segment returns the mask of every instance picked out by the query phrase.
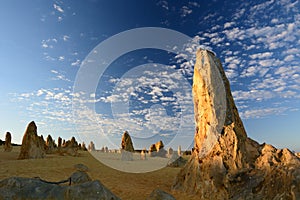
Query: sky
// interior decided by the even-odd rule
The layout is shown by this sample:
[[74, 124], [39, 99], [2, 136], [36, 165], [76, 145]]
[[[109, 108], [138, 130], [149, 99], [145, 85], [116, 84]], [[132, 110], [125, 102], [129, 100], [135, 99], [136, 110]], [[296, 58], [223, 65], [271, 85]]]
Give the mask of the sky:
[[[38, 134], [45, 137], [50, 133], [54, 139], [60, 136], [68, 140], [74, 135], [81, 142], [96, 141], [96, 147], [100, 148], [104, 145], [114, 148], [119, 148], [121, 135], [126, 130], [132, 135], [134, 144], [138, 148], [149, 147], [151, 143], [161, 139], [169, 146], [182, 144], [185, 149], [191, 147], [194, 133], [193, 106], [191, 90], [192, 78], [196, 50], [201, 47], [212, 50], [220, 59], [231, 84], [232, 93], [246, 129], [248, 136], [261, 143], [269, 143], [278, 148], [289, 148], [295, 151], [300, 151], [300, 100], [300, 0], [218, 1], [169, 1], [159, 0], [155, 1], [121, 0], [106, 1], [100, 0], [54, 1], [32, 1], [2, 0], [0, 4], [0, 68], [0, 112], [0, 138], [4, 140], [6, 131], [12, 132], [13, 143], [20, 143], [27, 125], [30, 121], [35, 121], [38, 127]], [[82, 77], [84, 70], [93, 65], [92, 58], [105, 60], [122, 50], [136, 45], [139, 47], [125, 50], [101, 70], [97, 67], [95, 72]], [[189, 42], [179, 50], [180, 33], [189, 38]], [[152, 39], [159, 44], [159, 48], [150, 48], [143, 44]], [[167, 35], [176, 42], [167, 51], [162, 44], [169, 42]], [[79, 91], [83, 79], [90, 92], [86, 93]], [[99, 53], [103, 44], [107, 44], [106, 49]], [[156, 29], [162, 34], [154, 34]], [[111, 41], [123, 38], [118, 42]], [[173, 30], [164, 35], [169, 30]]]

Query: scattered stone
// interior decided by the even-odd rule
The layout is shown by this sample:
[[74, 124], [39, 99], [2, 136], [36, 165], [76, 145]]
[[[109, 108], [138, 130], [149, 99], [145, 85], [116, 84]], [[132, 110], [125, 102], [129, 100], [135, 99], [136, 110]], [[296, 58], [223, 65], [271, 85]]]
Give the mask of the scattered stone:
[[125, 150], [121, 149], [121, 160], [124, 161], [133, 161], [133, 153]]
[[157, 155], [156, 148], [155, 144], [151, 144], [149, 148], [148, 155], [149, 153], [149, 157], [155, 157]]
[[103, 154], [105, 150], [104, 145], [100, 150], [100, 152], [103, 152]]
[[167, 154], [168, 158], [171, 158], [172, 154], [173, 156], [174, 151], [170, 146], [167, 151]]
[[165, 158], [167, 154], [167, 151], [163, 148], [162, 148], [157, 152], [156, 156]]
[[178, 148], [177, 153], [179, 157], [182, 156], [181, 147], [179, 144]]
[[58, 148], [60, 149], [62, 146], [62, 138], [60, 137], [58, 137]]
[[40, 143], [41, 143], [44, 150], [46, 151], [47, 147], [46, 144], [46, 140], [45, 142], [44, 138], [42, 134], [40, 137], [39, 135]]
[[88, 151], [87, 150], [86, 146], [84, 142], [82, 142], [82, 147], [80, 148], [84, 151]]
[[173, 156], [172, 157], [169, 161], [167, 165], [167, 166], [172, 167], [183, 167], [187, 162], [187, 160], [180, 156], [179, 158], [177, 154], [173, 154], [175, 155]]
[[146, 148], [145, 148], [141, 151], [140, 158], [142, 160], [147, 160], [146, 153]]
[[11, 142], [12, 136], [11, 138], [11, 134], [12, 133], [8, 132], [6, 134], [4, 146], [4, 151], [7, 152], [11, 152], [13, 148]]
[[149, 150], [149, 152], [155, 152], [156, 150], [156, 148], [155, 144], [151, 144]]
[[34, 121], [31, 121], [27, 127], [27, 128], [23, 137], [22, 144], [20, 152], [18, 159], [31, 159], [42, 158], [45, 156], [45, 152], [44, 145], [42, 139], [42, 138], [37, 135], [37, 127]]
[[193, 153], [189, 150], [187, 150], [183, 152], [183, 155], [186, 156], [191, 155]]
[[46, 152], [47, 154], [51, 154], [55, 152], [56, 150], [56, 146], [55, 142], [52, 138], [51, 135], [48, 135], [47, 139], [46, 140]]
[[61, 149], [60, 153], [63, 155], [64, 154], [66, 154], [72, 156], [77, 156], [79, 155], [78, 150], [79, 149], [78, 144], [74, 136], [73, 138], [72, 136], [71, 140], [66, 141], [62, 148]]
[[95, 146], [93, 142], [92, 143], [92, 140], [88, 146], [88, 151], [95, 151]]
[[83, 164], [78, 164], [74, 165], [74, 167], [77, 171], [86, 172], [89, 170], [87, 166]]
[[150, 193], [149, 197], [146, 198], [146, 200], [176, 200], [175, 197], [168, 193], [164, 191], [159, 189], [154, 189], [156, 190], [153, 190], [151, 194]]
[[[260, 145], [252, 139], [248, 138], [231, 93], [229, 82], [226, 76], [220, 61], [216, 58], [214, 54], [206, 50], [199, 50], [197, 53], [197, 58], [194, 70], [193, 85], [193, 92], [196, 127], [193, 152], [189, 160], [177, 176], [173, 189], [195, 194], [201, 199], [300, 199], [300, 159], [287, 149], [279, 150], [272, 146], [264, 144]], [[221, 104], [225, 99], [226, 105]], [[216, 134], [220, 129], [220, 134]]]
[[65, 139], [63, 139], [62, 146], [63, 148], [66, 144], [66, 143]]
[[128, 132], [126, 130], [123, 134], [121, 144], [121, 148], [126, 151], [130, 152], [134, 152], [134, 149], [132, 141], [130, 136]]
[[150, 145], [149, 152], [149, 156], [151, 157], [155, 157], [157, 156], [162, 157], [166, 157], [167, 153], [167, 152], [164, 148], [163, 142], [161, 140], [157, 142], [158, 143], [152, 144]]
[[71, 185], [73, 185], [85, 183], [91, 181], [92, 181], [92, 180], [85, 171], [77, 171], [73, 173], [70, 178], [71, 182]]
[[164, 145], [162, 141], [161, 140], [159, 141], [155, 144], [156, 151], [159, 152], [160, 149], [164, 148]]

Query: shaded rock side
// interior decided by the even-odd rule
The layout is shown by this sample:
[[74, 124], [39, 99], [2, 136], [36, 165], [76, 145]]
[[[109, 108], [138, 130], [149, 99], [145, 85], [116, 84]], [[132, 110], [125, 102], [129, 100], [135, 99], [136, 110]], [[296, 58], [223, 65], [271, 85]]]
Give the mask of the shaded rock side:
[[126, 151], [130, 152], [134, 152], [134, 149], [132, 141], [130, 136], [128, 132], [126, 130], [123, 134], [121, 142], [121, 148]]
[[28, 124], [27, 128], [23, 137], [22, 144], [20, 152], [18, 159], [30, 159], [43, 158], [45, 155], [45, 151], [43, 139], [37, 135], [37, 127], [34, 121], [33, 121]]
[[206, 50], [199, 50], [197, 53], [197, 58], [194, 70], [193, 83], [193, 96], [196, 127], [194, 141], [194, 149], [189, 160], [182, 170], [178, 174], [173, 187], [175, 189], [196, 194], [201, 199], [300, 199], [300, 173], [299, 169], [300, 163], [299, 159], [287, 149], [283, 150], [279, 150], [269, 145], [260, 145], [252, 139], [248, 138], [242, 122], [240, 118], [231, 93], [229, 82], [225, 75], [223, 68], [219, 59], [217, 59], [213, 53]]
[[4, 150], [5, 152], [9, 152], [12, 151], [13, 147], [11, 143], [11, 138], [12, 140], [11, 134], [12, 133], [8, 132], [6, 134], [4, 146]]

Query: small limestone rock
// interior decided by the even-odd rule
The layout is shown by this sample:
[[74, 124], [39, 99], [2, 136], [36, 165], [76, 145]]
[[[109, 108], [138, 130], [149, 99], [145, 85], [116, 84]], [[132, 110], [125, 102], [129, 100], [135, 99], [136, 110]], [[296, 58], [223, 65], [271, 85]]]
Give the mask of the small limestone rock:
[[177, 154], [173, 154], [175, 155], [173, 156], [172, 157], [169, 161], [167, 165], [167, 166], [172, 167], [183, 167], [187, 162], [188, 161], [180, 156], [179, 158]]
[[82, 147], [81, 147], [83, 151], [87, 151], [87, 150], [86, 146], [84, 142], [82, 142]]
[[162, 141], [161, 140], [159, 141], [155, 144], [155, 146], [157, 153], [160, 149], [164, 148], [164, 145]]
[[141, 152], [140, 159], [143, 160], [147, 160], [146, 153], [146, 149], [143, 149]]
[[4, 146], [4, 150], [5, 152], [9, 152], [12, 151], [13, 148], [11, 142], [12, 136], [11, 138], [11, 134], [12, 133], [8, 132], [6, 134]]
[[62, 146], [63, 148], [66, 144], [66, 140], [64, 139], [63, 139]]
[[124, 161], [133, 161], [133, 153], [128, 151], [126, 151], [122, 149], [121, 150], [121, 160]]
[[66, 141], [65, 144], [61, 150], [61, 153], [64, 154], [70, 155], [73, 156], [77, 156], [79, 155], [78, 150], [79, 149], [78, 144], [74, 136], [73, 138], [72, 136], [71, 140]]
[[177, 153], [179, 157], [182, 156], [181, 146], [179, 144], [178, 148]]
[[77, 171], [73, 173], [70, 178], [71, 180], [71, 185], [78, 184], [80, 184], [88, 182], [92, 180], [85, 171]]
[[45, 152], [44, 145], [41, 138], [37, 135], [37, 127], [34, 121], [31, 121], [28, 126], [23, 137], [22, 144], [20, 152], [18, 159], [31, 159], [42, 158], [45, 156]]
[[170, 146], [167, 151], [167, 154], [168, 158], [171, 158], [172, 154], [173, 156], [174, 151]]
[[146, 200], [176, 200], [175, 197], [168, 193], [164, 191], [159, 189], [154, 189], [156, 190], [153, 190], [151, 194], [150, 193], [149, 197], [146, 198]]
[[123, 134], [121, 144], [121, 148], [126, 151], [130, 152], [134, 152], [134, 149], [132, 141], [130, 136], [128, 132], [126, 130]]
[[60, 137], [58, 137], [58, 146], [57, 144], [58, 148], [60, 148], [62, 147], [62, 138]]
[[149, 153], [149, 157], [155, 157], [157, 155], [156, 148], [155, 144], [151, 144], [149, 148], [148, 155]]
[[95, 151], [95, 146], [93, 142], [92, 143], [92, 140], [88, 146], [88, 151]]
[[83, 164], [78, 164], [74, 165], [74, 167], [77, 171], [86, 172], [89, 170], [87, 166]]
[[48, 135], [47, 139], [46, 140], [46, 152], [47, 154], [51, 154], [55, 152], [56, 150], [56, 146], [55, 142], [52, 138], [51, 135]]

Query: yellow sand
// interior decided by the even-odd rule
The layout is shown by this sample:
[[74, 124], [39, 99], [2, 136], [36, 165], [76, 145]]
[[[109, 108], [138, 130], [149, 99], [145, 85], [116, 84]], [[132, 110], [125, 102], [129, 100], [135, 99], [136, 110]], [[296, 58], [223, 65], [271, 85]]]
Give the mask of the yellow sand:
[[[128, 199], [133, 200], [145, 199], [154, 189], [159, 188], [173, 195], [177, 199], [198, 199], [195, 197], [188, 196], [181, 192], [171, 190], [171, 187], [178, 172], [179, 172], [180, 168], [174, 168], [166, 167], [156, 171], [145, 173], [127, 173], [116, 170], [106, 166], [93, 157], [89, 152], [80, 151], [80, 156], [78, 157], [51, 155], [47, 155], [45, 159], [25, 160], [17, 160], [20, 147], [14, 147], [12, 152], [4, 152], [2, 146], [0, 146], [0, 179], [8, 178], [12, 176], [29, 177], [39, 177], [42, 179], [50, 181], [59, 181], [68, 178], [74, 171], [74, 165], [81, 163], [89, 167], [88, 173], [93, 180], [99, 180], [109, 189], [115, 194], [124, 200]], [[146, 161], [137, 161], [141, 163]]]

